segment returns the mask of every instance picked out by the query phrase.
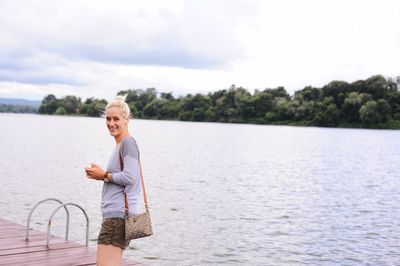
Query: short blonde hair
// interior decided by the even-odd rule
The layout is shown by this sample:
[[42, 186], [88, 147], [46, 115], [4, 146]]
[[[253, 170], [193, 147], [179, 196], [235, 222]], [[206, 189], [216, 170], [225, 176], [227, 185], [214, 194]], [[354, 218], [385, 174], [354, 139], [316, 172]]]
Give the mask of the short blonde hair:
[[131, 119], [132, 118], [131, 116], [130, 109], [127, 103], [126, 104], [126, 99], [127, 95], [118, 95], [114, 100], [108, 103], [102, 116], [105, 117], [105, 111], [110, 108], [115, 107], [119, 108], [121, 112], [123, 117], [127, 119]]

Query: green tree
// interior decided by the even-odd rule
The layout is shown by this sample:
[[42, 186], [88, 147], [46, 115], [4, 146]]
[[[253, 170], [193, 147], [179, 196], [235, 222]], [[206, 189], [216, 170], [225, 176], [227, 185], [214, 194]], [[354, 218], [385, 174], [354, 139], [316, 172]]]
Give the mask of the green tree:
[[365, 93], [351, 92], [346, 98], [342, 107], [342, 115], [345, 121], [350, 122], [358, 122], [360, 121], [359, 112], [360, 109], [363, 104], [372, 99], [370, 95]]
[[318, 102], [316, 107], [317, 111], [313, 120], [313, 124], [320, 126], [333, 127], [338, 125], [340, 115], [340, 111], [334, 102], [334, 98], [331, 96], [332, 97], [327, 97], [322, 101]]
[[320, 99], [321, 99], [322, 94], [322, 90], [321, 89], [310, 86], [308, 86], [303, 89], [295, 92], [294, 96], [295, 98], [301, 95], [305, 101], [316, 101]]
[[254, 115], [257, 117], [264, 117], [266, 113], [272, 111], [273, 107], [273, 96], [271, 93], [263, 91], [264, 92], [258, 92], [254, 94], [252, 103], [254, 108]]
[[57, 115], [65, 115], [66, 113], [66, 111], [64, 107], [60, 106], [61, 107], [58, 107], [55, 113]]
[[393, 91], [389, 92], [387, 98], [386, 98], [391, 108], [392, 112], [391, 116], [395, 118], [396, 119], [400, 120], [400, 91], [396, 90], [397, 91]]
[[164, 93], [163, 91], [160, 95], [161, 98], [166, 100], [171, 101], [175, 100], [174, 95], [173, 97], [172, 92]]
[[276, 115], [275, 117], [277, 121], [288, 121], [290, 118], [289, 112], [288, 111], [290, 107], [290, 103], [289, 100], [284, 97], [278, 97], [274, 99], [274, 106], [273, 111]]
[[187, 121], [202, 121], [198, 119], [205, 119], [206, 116], [205, 113], [209, 105], [209, 103], [210, 99], [206, 96], [204, 96], [200, 94], [193, 95], [189, 94], [181, 99], [178, 106], [179, 112], [178, 116], [180, 120]]
[[360, 118], [363, 123], [368, 124], [375, 124], [380, 122], [381, 118], [378, 112], [378, 105], [376, 101], [372, 100], [371, 100], [366, 103], [360, 108]]
[[375, 75], [365, 80], [363, 90], [363, 92], [370, 94], [373, 98], [375, 100], [382, 98], [385, 98], [389, 92], [393, 90], [392, 83], [384, 78], [382, 75]]
[[380, 122], [386, 122], [390, 120], [392, 111], [391, 108], [391, 107], [388, 102], [384, 99], [379, 99], [377, 102], [377, 110], [380, 116]]
[[132, 117], [137, 118], [141, 117], [141, 113], [138, 110], [134, 102], [132, 102], [128, 103], [128, 104], [131, 114]]
[[293, 99], [289, 104], [288, 115], [291, 120], [298, 121], [308, 121], [313, 119], [313, 117], [315, 110], [315, 102], [312, 100], [307, 100], [303, 97], [305, 97], [303, 93], [296, 93]]
[[100, 117], [105, 110], [107, 103], [107, 101], [103, 99], [102, 100], [96, 99], [90, 106], [88, 110], [87, 114], [92, 117]]
[[96, 99], [92, 97], [93, 98], [89, 98], [81, 105], [80, 110], [80, 114], [87, 115], [93, 117], [100, 117], [105, 110], [107, 103], [108, 102], [104, 99]]
[[144, 107], [143, 112], [145, 118], [156, 118], [156, 119], [160, 118], [160, 113], [159, 113], [163, 104], [164, 104], [165, 100], [164, 100], [156, 98], [154, 99]]
[[344, 100], [343, 94], [344, 95], [348, 93], [351, 92], [351, 87], [347, 82], [343, 81], [333, 81], [328, 84], [322, 87], [322, 97], [324, 98], [328, 97], [332, 97], [337, 107], [341, 108]]
[[54, 114], [57, 109], [59, 104], [59, 100], [52, 94], [48, 94], [43, 100], [42, 103], [39, 108], [39, 113], [42, 114]]
[[119, 91], [117, 95], [126, 95], [126, 101], [131, 108], [132, 111], [132, 109], [136, 110], [135, 115], [140, 118], [140, 117], [144, 117], [143, 111], [146, 105], [153, 101], [153, 100], [157, 98], [157, 93], [156, 89], [152, 88], [147, 88], [149, 89], [143, 90], [139, 89], [135, 90], [130, 89], [128, 90]]
[[219, 118], [217, 114], [217, 108], [214, 106], [209, 106], [205, 112], [205, 121], [210, 122], [215, 122], [219, 120]]
[[253, 103], [252, 96], [247, 90], [241, 87], [235, 89], [234, 94], [234, 106], [237, 110], [236, 116], [236, 122], [244, 122], [248, 121], [252, 118], [254, 117], [255, 107]]
[[174, 100], [166, 100], [162, 105], [160, 111], [159, 110], [160, 119], [170, 119], [177, 120], [178, 118], [178, 113], [177, 109], [178, 101]]
[[65, 97], [61, 99], [61, 104], [64, 108], [65, 112], [68, 114], [79, 114], [81, 103], [81, 99], [75, 96], [71, 95], [67, 96], [65, 96]]
[[289, 94], [287, 92], [284, 87], [276, 87], [278, 88], [269, 89], [269, 88], [264, 90], [263, 92], [271, 94], [273, 98], [277, 98], [280, 97], [287, 99], [285, 100], [290, 100], [291, 98]]

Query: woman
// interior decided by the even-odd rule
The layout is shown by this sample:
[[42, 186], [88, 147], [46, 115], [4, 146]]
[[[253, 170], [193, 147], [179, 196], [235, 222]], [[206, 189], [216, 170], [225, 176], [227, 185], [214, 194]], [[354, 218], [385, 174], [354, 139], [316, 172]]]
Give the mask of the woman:
[[125, 97], [117, 96], [115, 100], [109, 103], [106, 107], [104, 115], [106, 119], [106, 124], [110, 134], [115, 138], [116, 146], [109, 160], [106, 171], [93, 162], [90, 167], [85, 168], [87, 176], [92, 179], [104, 181], [102, 193], [102, 200], [101, 207], [103, 220], [98, 239], [97, 258], [97, 265], [119, 265], [123, 252], [129, 244], [130, 240], [125, 240], [125, 227], [124, 223], [125, 211], [125, 192], [126, 194], [128, 203], [129, 215], [134, 215], [139, 213], [138, 206], [138, 199], [141, 192], [141, 183], [139, 163], [139, 152], [135, 141], [130, 135], [128, 131], [128, 125], [130, 117], [130, 111], [129, 107], [125, 101]]

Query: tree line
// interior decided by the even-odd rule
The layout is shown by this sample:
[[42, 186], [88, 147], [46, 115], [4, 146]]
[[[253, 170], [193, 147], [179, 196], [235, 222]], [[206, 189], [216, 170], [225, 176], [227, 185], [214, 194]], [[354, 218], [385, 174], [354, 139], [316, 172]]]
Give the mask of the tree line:
[[[399, 79], [386, 78], [381, 75], [376, 75], [364, 80], [360, 80], [350, 83], [343, 81], [333, 81], [320, 88], [309, 86], [295, 92], [293, 96], [289, 95], [284, 87], [268, 88], [252, 92], [242, 87], [237, 87], [233, 85], [229, 88], [203, 94], [189, 94], [175, 98], [171, 92], [164, 92], [158, 93], [155, 88], [141, 89], [132, 89], [119, 91], [117, 95], [127, 95], [127, 102], [135, 118], [170, 120], [216, 122], [295, 125], [338, 127], [400, 128], [400, 93], [398, 89]], [[103, 99], [90, 98], [82, 103], [80, 98], [73, 96], [67, 96], [58, 100], [54, 95], [48, 95], [43, 100], [39, 110], [40, 114], [76, 114], [92, 116], [99, 116], [105, 108], [107, 101]]]
[[0, 104], [0, 113], [37, 113], [38, 111], [38, 107], [33, 106], [29, 105], [23, 105], [5, 104]]

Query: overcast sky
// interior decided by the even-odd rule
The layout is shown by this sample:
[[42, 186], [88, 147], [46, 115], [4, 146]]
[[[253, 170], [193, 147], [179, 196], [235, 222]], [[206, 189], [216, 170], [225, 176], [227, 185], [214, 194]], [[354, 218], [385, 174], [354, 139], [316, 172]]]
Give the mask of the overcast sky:
[[350, 82], [377, 74], [388, 76], [400, 76], [400, 1], [378, 0], [374, 1], [364, 0], [279, 0], [274, 1], [260, 0], [225, 0], [151, 1], [115, 0], [111, 1], [67, 0], [52, 1], [40, 0], [0, 0], [0, 97], [12, 98], [40, 99], [51, 93], [59, 97], [72, 94], [84, 98], [92, 97], [112, 99], [118, 91], [131, 88], [143, 89], [153, 87], [162, 92], [173, 92], [177, 95], [200, 92], [204, 93], [226, 88], [233, 84], [252, 90], [283, 86], [291, 93], [308, 85], [322, 86], [333, 80], [344, 80]]

